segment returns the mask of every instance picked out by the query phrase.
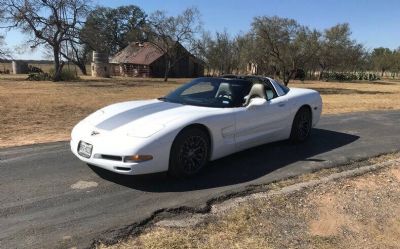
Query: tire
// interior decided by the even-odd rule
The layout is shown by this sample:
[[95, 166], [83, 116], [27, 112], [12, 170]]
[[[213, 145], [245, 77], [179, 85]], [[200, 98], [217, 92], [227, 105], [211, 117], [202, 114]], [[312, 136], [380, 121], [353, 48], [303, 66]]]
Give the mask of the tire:
[[295, 143], [300, 143], [306, 141], [309, 137], [311, 132], [312, 122], [312, 115], [310, 109], [304, 106], [299, 109], [299, 110], [296, 114], [293, 122], [291, 131], [290, 140]]
[[181, 178], [186, 178], [191, 177], [197, 174], [207, 163], [209, 158], [210, 150], [210, 139], [207, 133], [201, 129], [197, 128], [186, 128], [179, 133], [175, 139], [172, 146], [170, 154], [169, 169], [169, 174], [174, 177]]

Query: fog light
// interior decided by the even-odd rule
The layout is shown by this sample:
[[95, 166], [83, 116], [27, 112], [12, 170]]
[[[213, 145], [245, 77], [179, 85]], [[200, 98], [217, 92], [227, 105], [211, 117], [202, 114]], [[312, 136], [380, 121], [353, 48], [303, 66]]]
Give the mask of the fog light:
[[132, 156], [128, 156], [124, 157], [124, 162], [141, 162], [151, 160], [153, 159], [153, 156], [149, 155], [134, 155]]

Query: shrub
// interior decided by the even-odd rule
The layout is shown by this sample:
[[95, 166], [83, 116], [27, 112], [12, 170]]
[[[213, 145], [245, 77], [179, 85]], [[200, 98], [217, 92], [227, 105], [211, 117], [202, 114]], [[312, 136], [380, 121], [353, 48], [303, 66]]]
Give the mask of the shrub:
[[52, 76], [47, 73], [40, 72], [42, 73], [29, 73], [28, 76], [27, 80], [34, 81], [40, 81], [51, 80], [52, 78]]
[[31, 73], [43, 73], [43, 70], [40, 68], [30, 65], [28, 65], [28, 72]]
[[322, 75], [322, 79], [328, 81], [344, 81], [363, 80], [367, 80], [372, 81], [381, 79], [375, 74], [373, 74], [369, 73], [369, 74], [362, 72], [353, 73], [345, 72], [324, 72]]
[[[76, 72], [72, 70], [68, 69], [63, 69], [61, 73], [61, 81], [68, 81], [79, 80], [79, 76], [77, 76]], [[51, 78], [54, 78], [54, 70], [52, 67], [49, 71]]]

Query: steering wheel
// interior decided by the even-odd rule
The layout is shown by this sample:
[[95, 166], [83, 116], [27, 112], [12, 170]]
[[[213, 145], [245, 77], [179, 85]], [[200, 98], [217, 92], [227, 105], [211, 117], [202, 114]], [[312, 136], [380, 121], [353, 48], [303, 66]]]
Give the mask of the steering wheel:
[[217, 97], [219, 99], [223, 99], [231, 101], [232, 99], [232, 95], [226, 92], [222, 92], [218, 94]]
[[225, 92], [222, 92], [218, 94], [217, 97], [218, 100], [222, 102], [220, 103], [227, 104], [231, 104], [232, 102], [232, 97], [229, 93]]

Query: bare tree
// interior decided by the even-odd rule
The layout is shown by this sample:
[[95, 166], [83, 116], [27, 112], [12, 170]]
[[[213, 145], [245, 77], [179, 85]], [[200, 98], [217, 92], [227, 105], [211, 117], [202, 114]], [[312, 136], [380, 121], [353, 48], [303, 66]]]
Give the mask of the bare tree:
[[79, 68], [83, 75], [87, 75], [86, 65], [89, 60], [90, 62], [90, 51], [89, 47], [80, 40], [75, 38], [70, 40], [66, 42], [60, 52], [61, 55], [67, 60], [71, 62], [77, 66]]
[[350, 39], [351, 33], [349, 25], [346, 23], [342, 24], [338, 24], [328, 29], [324, 30], [322, 39], [320, 45], [320, 50], [318, 55], [318, 59], [320, 68], [320, 79], [325, 71], [332, 69], [341, 69], [346, 68], [345, 57], [346, 59], [353, 45], [354, 47], [356, 42]]
[[379, 71], [381, 72], [381, 76], [383, 77], [385, 72], [394, 68], [395, 68], [396, 60], [396, 52], [388, 48], [379, 47], [374, 49], [371, 54], [371, 59], [374, 69]]
[[296, 37], [293, 41], [289, 46], [289, 53], [290, 61], [292, 66], [288, 76], [288, 80], [294, 76], [298, 71], [299, 69], [304, 73], [309, 69], [314, 66], [320, 47], [320, 40], [321, 34], [316, 30], [311, 30], [307, 27], [302, 26], [297, 33]]
[[236, 58], [233, 63], [236, 68], [235, 69], [236, 73], [240, 73], [247, 72], [247, 67], [250, 61], [251, 62], [252, 62], [251, 51], [254, 49], [252, 36], [249, 34], [237, 34], [233, 41], [234, 55], [235, 59]]
[[46, 46], [52, 49], [54, 60], [54, 73], [53, 80], [57, 81], [61, 80], [61, 74], [63, 66], [61, 59], [61, 55], [63, 44], [78, 36], [79, 32], [79, 28], [88, 11], [87, 1], [83, 0], [0, 0], [0, 4], [3, 9], [3, 17], [0, 21], [5, 24], [8, 29], [16, 28], [29, 35], [30, 39], [28, 41], [32, 48], [42, 45]]
[[398, 75], [400, 71], [400, 47], [396, 49], [395, 49], [393, 53], [394, 53], [393, 58], [394, 56], [394, 62], [393, 69], [394, 73], [393, 77]]
[[9, 51], [5, 48], [4, 38], [5, 37], [0, 35], [0, 59], [6, 59], [10, 57], [10, 55]]
[[167, 16], [165, 12], [157, 11], [150, 15], [146, 32], [148, 37], [148, 41], [152, 43], [158, 50], [164, 54], [165, 58], [165, 64], [164, 81], [167, 81], [171, 70], [185, 55], [188, 52], [194, 51], [196, 43], [195, 36], [201, 29], [200, 15], [197, 8], [189, 8], [185, 10], [179, 16]]
[[259, 42], [260, 46], [264, 46], [264, 51], [268, 52], [263, 56], [271, 57], [285, 84], [287, 85], [298, 69], [303, 69], [312, 59], [315, 55], [318, 48], [319, 33], [316, 31], [311, 31], [307, 27], [299, 25], [294, 19], [282, 18], [276, 16], [270, 17], [263, 16], [254, 18], [252, 25], [252, 30]]
[[248, 45], [248, 38], [244, 35], [238, 35], [234, 38], [230, 37], [229, 33], [226, 30], [222, 32], [216, 32], [214, 38], [212, 37], [210, 33], [204, 33], [201, 38], [198, 42], [198, 50], [197, 54], [206, 64], [208, 68], [208, 72], [215, 76], [216, 73], [221, 74], [229, 74], [234, 72], [239, 73], [245, 68], [246, 64]]
[[143, 28], [146, 24], [146, 14], [142, 9], [134, 5], [130, 5], [126, 6], [121, 6], [116, 8], [98, 7], [91, 11], [86, 20], [81, 33], [81, 40], [93, 50], [109, 54], [113, 54], [118, 52], [129, 44], [129, 42], [135, 41], [141, 41], [145, 39]]
[[256, 70], [254, 73], [258, 74], [271, 75], [276, 76], [278, 70], [275, 63], [269, 55], [269, 51], [267, 47], [260, 39], [257, 39], [257, 36], [252, 32], [247, 33], [245, 36], [246, 41], [245, 45], [245, 49], [243, 49], [243, 54], [241, 59], [243, 65], [245, 65], [247, 70], [247, 65], [256, 65]]
[[201, 34], [200, 38], [196, 40], [194, 48], [193, 53], [196, 57], [202, 60], [205, 64], [206, 70], [209, 75], [213, 74], [212, 70], [214, 70], [211, 65], [210, 61], [211, 61], [210, 55], [210, 51], [213, 47], [214, 41], [209, 31], [206, 31]]
[[[5, 38], [3, 35], [0, 35], [0, 59], [5, 59], [9, 57], [9, 52], [5, 47], [4, 37]], [[4, 10], [2, 9], [0, 9], [0, 21], [4, 16]]]
[[232, 70], [234, 66], [234, 51], [233, 42], [226, 30], [222, 32], [216, 32], [215, 40], [210, 50], [210, 62], [213, 68], [217, 70], [219, 74], [228, 74], [232, 73]]

